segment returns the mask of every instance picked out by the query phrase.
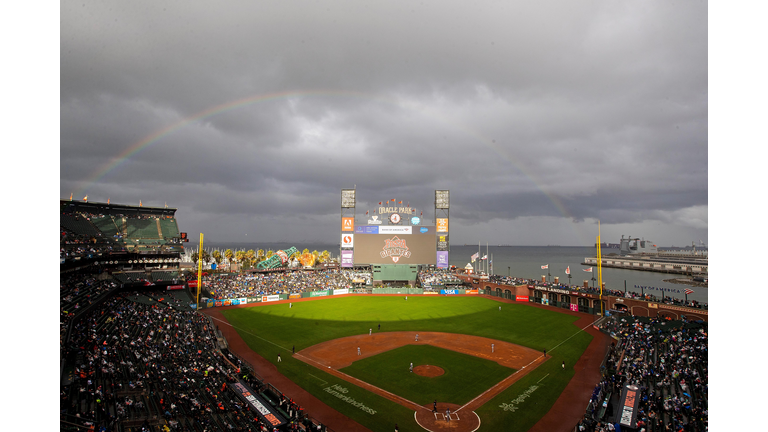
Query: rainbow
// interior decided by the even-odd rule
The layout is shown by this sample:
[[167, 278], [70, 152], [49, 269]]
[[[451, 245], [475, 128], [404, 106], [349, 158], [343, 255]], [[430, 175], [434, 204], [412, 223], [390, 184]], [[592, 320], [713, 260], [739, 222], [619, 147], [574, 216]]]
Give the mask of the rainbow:
[[[97, 183], [145, 148], [149, 147], [177, 131], [192, 123], [249, 105], [277, 100], [301, 97], [315, 97], [324, 96], [358, 98], [368, 100], [372, 100], [403, 107], [403, 102], [393, 97], [387, 97], [380, 95], [353, 91], [331, 90], [295, 90], [289, 91], [255, 95], [231, 101], [205, 109], [154, 132], [139, 141], [132, 144], [81, 182], [73, 196], [81, 196], [91, 186]], [[421, 114], [431, 117], [442, 123], [458, 129], [492, 150], [507, 161], [530, 180], [553, 204], [559, 213], [570, 219], [574, 219], [559, 197], [545, 191], [536, 180], [536, 176], [518, 163], [500, 146], [493, 140], [466, 126], [420, 110]]]

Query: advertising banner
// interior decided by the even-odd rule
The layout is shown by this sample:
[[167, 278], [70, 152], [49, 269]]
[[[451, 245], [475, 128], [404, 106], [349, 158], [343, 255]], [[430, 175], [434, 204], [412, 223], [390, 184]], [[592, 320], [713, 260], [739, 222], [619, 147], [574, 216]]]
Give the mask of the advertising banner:
[[474, 289], [470, 290], [465, 290], [465, 294], [479, 294], [479, 290], [477, 289]]
[[342, 234], [341, 239], [341, 247], [344, 248], [353, 248], [354, 246], [354, 235], [352, 234]]
[[440, 292], [441, 295], [454, 295], [459, 294], [459, 290], [453, 289], [444, 289], [440, 290]]
[[621, 425], [630, 428], [634, 428], [638, 425], [636, 424], [637, 414], [637, 409], [639, 400], [638, 393], [639, 388], [633, 385], [630, 385], [623, 388], [619, 404], [620, 410], [617, 414], [617, 419]]
[[340, 295], [347, 294], [349, 293], [349, 289], [334, 289], [333, 291], [333, 295]]
[[350, 268], [354, 267], [354, 251], [352, 250], [346, 250], [342, 249], [341, 254], [341, 267], [344, 268]]
[[233, 300], [228, 299], [224, 299], [226, 300], [223, 300], [223, 306], [230, 306], [232, 301]]
[[239, 304], [246, 304], [248, 303], [248, 299], [246, 298], [239, 298], [238, 301], [239, 299]]
[[266, 296], [262, 296], [261, 299], [262, 302], [268, 302], [281, 300], [279, 295], [268, 295]]
[[368, 220], [368, 224], [371, 225], [378, 225], [382, 224], [382, 220], [380, 219], [378, 215], [373, 215]]
[[528, 302], [529, 301], [529, 297], [527, 296], [518, 296], [520, 295], [516, 296], [516, 301]]
[[273, 427], [278, 428], [286, 423], [286, 421], [281, 414], [272, 408], [259, 396], [254, 392], [249, 387], [238, 380], [238, 383], [231, 384], [230, 388], [256, 412], [259, 418]]
[[256, 303], [261, 301], [260, 297], [248, 297], [248, 303]]
[[341, 231], [344, 232], [354, 232], [354, 218], [352, 217], [342, 217], [342, 224]]
[[569, 307], [570, 305], [570, 310], [573, 311], [579, 312], [578, 311], [578, 305], [576, 304], [570, 304]]
[[167, 285], [167, 290], [180, 290], [184, 288], [184, 286], [182, 285], [169, 285], [168, 287]]
[[436, 264], [437, 268], [447, 268], [449, 267], [448, 258], [448, 252], [446, 251], [437, 251], [436, 254]]
[[224, 304], [223, 300], [215, 300], [215, 305], [216, 307], [220, 307], [224, 305]]
[[230, 301], [230, 305], [239, 305], [240, 303], [239, 299], [234, 299], [230, 300], [227, 301]]
[[299, 294], [290, 294], [289, 297], [289, 299], [292, 299], [301, 298], [301, 295]]
[[329, 295], [328, 292], [328, 290], [323, 290], [321, 291], [313, 291], [310, 293], [310, 297], [314, 297], [325, 296]]
[[382, 226], [378, 227], [378, 234], [412, 234], [412, 226]]
[[436, 231], [439, 233], [448, 233], [448, 218], [437, 218], [436, 221]]
[[356, 226], [355, 229], [355, 233], [358, 234], [378, 234], [379, 232], [379, 227], [377, 226]]
[[209, 299], [206, 303], [206, 306], [207, 308], [214, 307], [215, 304], [213, 300]]
[[437, 250], [440, 251], [448, 251], [448, 235], [438, 235], [437, 238]]

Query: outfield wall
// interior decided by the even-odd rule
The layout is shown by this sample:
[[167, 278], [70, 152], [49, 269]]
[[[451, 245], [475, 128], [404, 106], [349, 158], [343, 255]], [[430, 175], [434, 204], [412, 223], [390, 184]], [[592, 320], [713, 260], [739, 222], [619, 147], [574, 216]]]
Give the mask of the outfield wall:
[[[600, 316], [601, 312], [625, 312], [635, 316], [679, 319], [683, 316], [690, 321], [708, 321], [708, 310], [613, 296], [603, 296], [601, 301], [600, 297], [593, 294], [570, 290], [565, 287], [546, 287], [530, 285], [520, 285], [514, 286], [491, 283], [486, 281], [478, 281], [477, 283], [469, 282], [473, 289], [452, 289], [426, 290], [419, 288], [371, 288], [370, 293], [376, 295], [486, 295], [517, 302], [532, 303]], [[365, 295], [351, 289], [328, 289], [305, 292], [298, 294], [280, 294], [217, 300], [207, 299], [201, 302], [200, 308], [221, 307], [305, 298], [325, 297], [355, 293]]]

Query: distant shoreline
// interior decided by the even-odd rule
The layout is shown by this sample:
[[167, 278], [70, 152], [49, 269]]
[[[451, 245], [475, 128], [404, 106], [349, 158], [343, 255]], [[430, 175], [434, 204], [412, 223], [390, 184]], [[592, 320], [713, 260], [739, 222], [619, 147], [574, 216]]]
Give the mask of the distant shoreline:
[[702, 282], [697, 282], [690, 279], [664, 279], [664, 283], [665, 282], [676, 284], [679, 284], [698, 287], [703, 287], [707, 288], [708, 287], [708, 283]]

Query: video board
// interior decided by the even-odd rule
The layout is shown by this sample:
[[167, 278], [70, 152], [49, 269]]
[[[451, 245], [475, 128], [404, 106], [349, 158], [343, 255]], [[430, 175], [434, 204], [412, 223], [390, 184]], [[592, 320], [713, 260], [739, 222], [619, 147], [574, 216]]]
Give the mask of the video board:
[[355, 226], [354, 245], [354, 264], [436, 264], [436, 235], [435, 226], [405, 226], [399, 225], [389, 226], [368, 225], [364, 226]]

